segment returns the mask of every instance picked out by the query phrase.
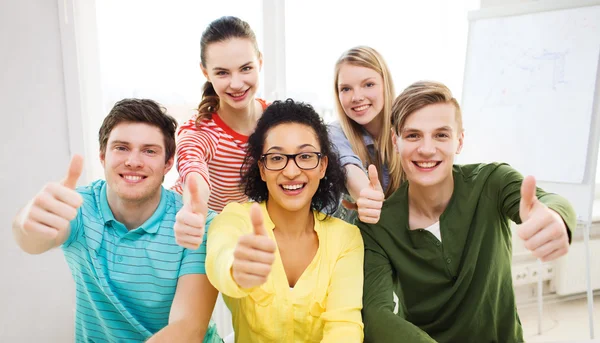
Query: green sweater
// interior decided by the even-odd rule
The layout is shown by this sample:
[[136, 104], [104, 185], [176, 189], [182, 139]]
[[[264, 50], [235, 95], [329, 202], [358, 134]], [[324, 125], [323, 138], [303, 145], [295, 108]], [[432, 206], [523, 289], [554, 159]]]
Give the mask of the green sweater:
[[[404, 183], [383, 205], [380, 219], [377, 224], [357, 223], [362, 232], [365, 248], [365, 276], [363, 300], [363, 318], [365, 326], [365, 342], [385, 343], [390, 342], [495, 342], [506, 343], [523, 341], [522, 327], [517, 313], [511, 274], [512, 249], [510, 220], [520, 224], [519, 209], [522, 175], [506, 164], [478, 164], [453, 167], [454, 191], [446, 209], [440, 217], [441, 242], [431, 233], [425, 229], [410, 230], [408, 223], [408, 183]], [[537, 194], [539, 200], [561, 215], [570, 231], [576, 227], [575, 211], [564, 198], [538, 189]], [[394, 314], [393, 292], [399, 297], [398, 313]]]

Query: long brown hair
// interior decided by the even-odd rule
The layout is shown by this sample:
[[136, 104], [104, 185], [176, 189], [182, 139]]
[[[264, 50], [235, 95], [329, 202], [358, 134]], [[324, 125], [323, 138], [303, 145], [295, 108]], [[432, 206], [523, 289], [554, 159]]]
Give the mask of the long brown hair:
[[[394, 149], [391, 134], [391, 114], [392, 102], [395, 96], [394, 86], [391, 75], [386, 63], [383, 58], [375, 49], [364, 46], [359, 46], [345, 51], [335, 64], [334, 86], [336, 98], [336, 106], [341, 126], [344, 133], [348, 139], [353, 150], [365, 165], [374, 164], [380, 172], [380, 181], [383, 178], [382, 167], [385, 163], [387, 165], [389, 174], [389, 184], [385, 191], [386, 198], [390, 196], [400, 185], [402, 181], [401, 177], [401, 173], [392, 173], [393, 170], [401, 170], [399, 157]], [[382, 111], [374, 120], [379, 120], [382, 127], [380, 137], [373, 137], [375, 144], [376, 155], [373, 159], [369, 154], [363, 140], [363, 127], [349, 118], [345, 113], [339, 99], [338, 78], [341, 66], [346, 64], [368, 68], [374, 70], [382, 76], [384, 89], [384, 105]]]
[[[260, 53], [255, 34], [248, 23], [236, 17], [230, 16], [225, 16], [211, 22], [202, 34], [200, 42], [200, 57], [202, 66], [206, 69], [206, 54], [208, 46], [213, 43], [225, 41], [234, 38], [249, 39], [260, 57]], [[198, 107], [198, 115], [196, 121], [196, 126], [204, 119], [210, 119], [213, 113], [219, 111], [219, 104], [220, 100], [211, 82], [206, 81], [203, 87], [202, 99]]]

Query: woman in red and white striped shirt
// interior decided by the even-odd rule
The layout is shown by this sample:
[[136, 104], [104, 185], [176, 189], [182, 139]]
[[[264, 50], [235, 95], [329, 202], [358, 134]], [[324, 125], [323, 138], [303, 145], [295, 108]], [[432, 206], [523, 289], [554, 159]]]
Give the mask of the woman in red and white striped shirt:
[[198, 108], [198, 114], [182, 125], [178, 131], [177, 158], [177, 167], [180, 177], [173, 189], [184, 195], [184, 203], [189, 197], [186, 182], [191, 177], [196, 178], [203, 199], [207, 202], [210, 209], [220, 212], [228, 202], [243, 202], [247, 200], [240, 186], [241, 166], [246, 153], [248, 136], [254, 131], [257, 122], [267, 105], [265, 101], [254, 98], [259, 84], [259, 73], [262, 66], [262, 56], [259, 50], [254, 32], [246, 22], [236, 17], [222, 17], [212, 22], [203, 32], [201, 40], [201, 69], [207, 80], [204, 86], [203, 96]]

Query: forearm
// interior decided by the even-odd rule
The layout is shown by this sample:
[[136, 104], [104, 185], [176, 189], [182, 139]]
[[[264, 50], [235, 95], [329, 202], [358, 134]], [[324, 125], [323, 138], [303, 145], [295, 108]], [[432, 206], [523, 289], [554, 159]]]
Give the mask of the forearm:
[[400, 336], [404, 342], [418, 343], [433, 343], [437, 342], [425, 332], [413, 324], [395, 314], [391, 311], [386, 309], [372, 308], [366, 308], [363, 311], [363, 318], [365, 325], [365, 342], [391, 342], [396, 341]]
[[356, 165], [353, 164], [349, 164], [344, 167], [346, 171], [347, 176], [346, 187], [351, 197], [355, 200], [359, 198], [361, 190], [369, 186], [369, 181], [368, 177], [364, 171]]
[[183, 319], [170, 323], [165, 327], [150, 338], [147, 342], [151, 343], [170, 342], [202, 342], [207, 330], [207, 325], [203, 325], [192, 319]]

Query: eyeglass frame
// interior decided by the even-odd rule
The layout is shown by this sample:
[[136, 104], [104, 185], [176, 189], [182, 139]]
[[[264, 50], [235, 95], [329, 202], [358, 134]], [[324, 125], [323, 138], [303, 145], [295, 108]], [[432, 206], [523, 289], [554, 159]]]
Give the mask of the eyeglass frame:
[[[289, 163], [289, 160], [292, 159], [298, 168], [302, 170], [312, 170], [316, 169], [319, 165], [324, 155], [320, 152], [300, 152], [302, 153], [292, 154], [274, 153], [270, 153], [262, 154], [259, 159], [264, 167], [266, 169], [270, 171], [280, 171], [285, 169]], [[303, 154], [308, 154], [308, 153], [312, 154], [316, 154], [318, 161], [314, 168], [301, 168], [296, 160], [296, 157]], [[271, 169], [266, 166], [265, 158], [270, 155], [278, 155], [285, 156], [286, 160], [285, 164], [282, 168], [278, 169]]]

